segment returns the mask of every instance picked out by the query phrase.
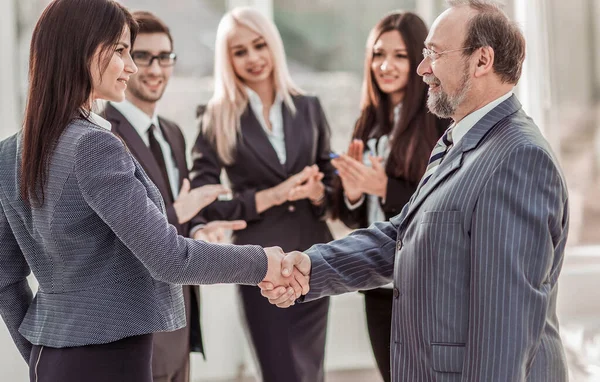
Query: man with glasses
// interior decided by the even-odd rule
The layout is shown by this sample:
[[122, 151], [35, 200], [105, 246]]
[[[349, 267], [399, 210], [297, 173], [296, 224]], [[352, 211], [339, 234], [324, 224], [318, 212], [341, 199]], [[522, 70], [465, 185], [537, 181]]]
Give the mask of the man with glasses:
[[[429, 86], [428, 107], [433, 114], [454, 120], [432, 151], [427, 169], [415, 193], [399, 215], [389, 220], [355, 232], [346, 238], [290, 254], [284, 260], [284, 270], [294, 265], [305, 274], [310, 274], [310, 290], [304, 301], [355, 290], [374, 288], [394, 280], [391, 352], [393, 381], [567, 382], [568, 373], [557, 317], [557, 282], [561, 271], [568, 231], [568, 196], [566, 183], [556, 157], [536, 125], [526, 114], [512, 90], [519, 80], [525, 55], [525, 40], [520, 30], [495, 3], [484, 0], [447, 0], [450, 8], [436, 19], [425, 42], [424, 58], [416, 70]], [[278, 306], [285, 307], [294, 301], [281, 293], [283, 289], [261, 284], [264, 295]]]
[[[194, 238], [207, 240], [212, 237], [222, 237], [221, 231], [225, 229], [240, 229], [246, 226], [244, 221], [222, 222], [212, 222], [198, 227], [198, 212], [225, 191], [222, 187], [204, 187], [190, 190], [184, 136], [176, 124], [157, 115], [157, 103], [162, 97], [173, 71], [177, 56], [173, 51], [173, 41], [168, 27], [152, 13], [139, 11], [132, 13], [140, 27], [131, 55], [139, 71], [130, 78], [126, 92], [126, 101], [119, 103], [109, 103], [104, 113], [112, 125], [112, 132], [120, 136], [162, 194], [169, 221], [181, 235], [190, 237], [191, 225], [190, 220], [194, 217], [195, 231]], [[152, 364], [154, 382], [189, 382], [189, 351], [204, 352], [200, 325], [199, 286], [183, 286], [187, 326], [176, 331], [155, 333]]]

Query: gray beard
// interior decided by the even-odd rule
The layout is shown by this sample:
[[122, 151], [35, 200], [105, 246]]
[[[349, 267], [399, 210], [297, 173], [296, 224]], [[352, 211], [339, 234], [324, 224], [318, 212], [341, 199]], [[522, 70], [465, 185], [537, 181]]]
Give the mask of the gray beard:
[[457, 109], [463, 102], [467, 94], [471, 88], [471, 83], [468, 71], [465, 69], [460, 87], [455, 95], [450, 95], [441, 89], [439, 93], [431, 93], [430, 91], [427, 101], [427, 105], [430, 111], [435, 115], [441, 118], [449, 118], [455, 114]]

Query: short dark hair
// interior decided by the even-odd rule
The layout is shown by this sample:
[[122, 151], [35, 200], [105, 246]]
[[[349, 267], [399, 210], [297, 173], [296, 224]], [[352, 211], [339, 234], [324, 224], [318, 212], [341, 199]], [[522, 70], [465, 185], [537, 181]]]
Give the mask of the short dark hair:
[[166, 24], [154, 14], [150, 12], [146, 11], [135, 11], [131, 13], [139, 26], [138, 34], [143, 34], [162, 33], [166, 34], [170, 41], [171, 45], [171, 49], [173, 49], [173, 39], [170, 30]]
[[464, 51], [463, 55], [470, 55], [479, 48], [489, 46], [495, 51], [493, 69], [505, 83], [517, 84], [521, 75], [526, 52], [526, 44], [525, 39], [520, 29], [504, 12], [496, 2], [488, 0], [446, 0], [451, 7], [468, 6], [479, 12], [469, 22], [465, 41], [463, 47], [470, 47]]

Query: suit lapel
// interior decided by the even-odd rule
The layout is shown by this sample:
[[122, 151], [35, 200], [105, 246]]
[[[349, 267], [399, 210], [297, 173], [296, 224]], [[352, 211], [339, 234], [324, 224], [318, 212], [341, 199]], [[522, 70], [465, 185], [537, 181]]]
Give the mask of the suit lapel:
[[402, 220], [402, 225], [406, 224], [426, 199], [437, 187], [441, 182], [449, 177], [454, 173], [462, 166], [464, 155], [478, 146], [481, 141], [494, 126], [503, 119], [521, 109], [521, 105], [515, 95], [513, 95], [490, 111], [475, 124], [466, 134], [461, 140], [458, 145], [451, 150], [427, 183], [418, 193], [413, 195], [407, 206], [407, 211]]
[[284, 103], [282, 109], [284, 133], [284, 137], [286, 150], [286, 161], [285, 166], [286, 172], [290, 175], [298, 171], [298, 167], [296, 163], [300, 156], [301, 148], [312, 147], [305, 145], [304, 139], [305, 139], [304, 135], [310, 126], [307, 125], [302, 118], [302, 113], [296, 113], [294, 117]]
[[121, 137], [131, 152], [138, 161], [148, 176], [161, 192], [163, 198], [169, 194], [167, 181], [163, 179], [159, 166], [150, 150], [146, 145], [136, 130], [130, 123], [118, 110], [109, 103], [104, 111], [107, 120], [111, 123], [113, 127], [112, 132]]
[[287, 178], [287, 174], [278, 157], [266, 133], [249, 106], [248, 106], [240, 118], [242, 137], [247, 144], [249, 150], [253, 151], [258, 160], [271, 170], [282, 177], [283, 179]]

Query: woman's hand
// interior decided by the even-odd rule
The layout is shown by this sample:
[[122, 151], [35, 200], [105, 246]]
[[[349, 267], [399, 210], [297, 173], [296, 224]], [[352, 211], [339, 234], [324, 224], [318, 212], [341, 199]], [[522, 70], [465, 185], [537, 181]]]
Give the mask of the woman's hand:
[[[378, 196], [385, 199], [387, 191], [387, 186], [388, 178], [382, 163], [382, 158], [376, 157], [369, 155], [372, 166], [368, 167], [361, 162], [353, 158], [346, 154], [343, 154], [332, 160], [332, 164], [338, 171], [347, 197], [351, 203], [355, 203], [360, 197], [364, 193]], [[357, 155], [354, 151], [352, 154]]]
[[317, 166], [307, 166], [300, 172], [290, 177], [276, 186], [256, 193], [256, 209], [259, 214], [274, 206], [280, 205], [287, 201], [291, 190], [300, 185], [306, 182], [310, 179], [318, 175], [319, 171]]
[[[308, 178], [305, 182], [301, 184], [296, 186], [289, 191], [288, 196], [288, 201], [294, 201], [304, 199], [310, 199], [311, 203], [318, 205], [322, 203], [324, 199], [325, 193], [325, 187], [322, 181], [324, 174], [320, 172], [317, 172], [316, 174]], [[318, 171], [318, 167], [319, 166], [313, 165], [314, 168]]]

